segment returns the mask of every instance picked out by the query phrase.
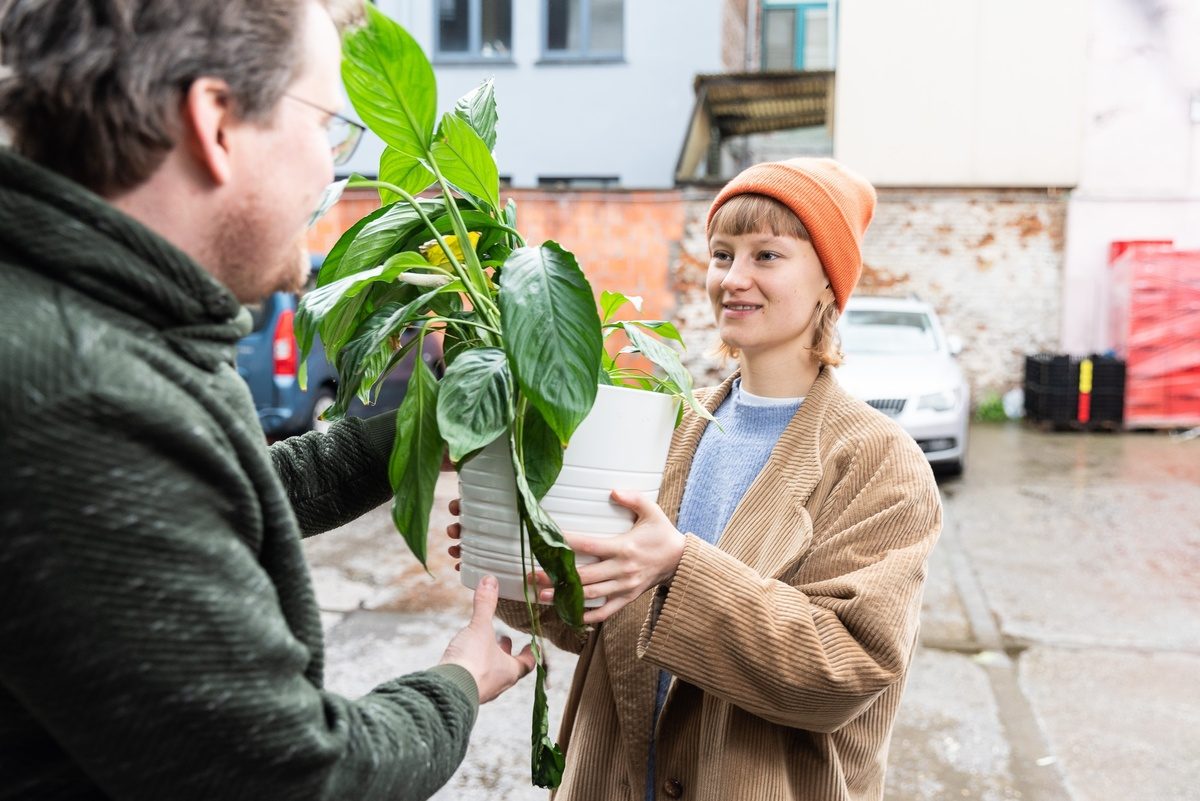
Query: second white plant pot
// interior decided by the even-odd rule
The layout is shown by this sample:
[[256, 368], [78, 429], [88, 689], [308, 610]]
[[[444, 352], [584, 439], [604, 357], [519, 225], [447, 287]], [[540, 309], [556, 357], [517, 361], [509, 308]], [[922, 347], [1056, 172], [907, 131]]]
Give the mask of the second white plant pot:
[[[562, 472], [540, 503], [563, 532], [596, 536], [613, 536], [629, 531], [634, 521], [633, 513], [611, 501], [610, 492], [615, 489], [639, 491], [649, 500], [656, 502], [676, 417], [677, 402], [669, 395], [600, 384], [594, 406], [573, 435], [565, 451]], [[459, 476], [461, 504], [461, 575], [463, 584], [473, 589], [485, 574], [498, 577], [501, 598], [524, 600], [521, 538], [516, 499], [515, 481], [506, 435], [486, 447], [462, 467]], [[595, 560], [577, 556], [577, 565]]]

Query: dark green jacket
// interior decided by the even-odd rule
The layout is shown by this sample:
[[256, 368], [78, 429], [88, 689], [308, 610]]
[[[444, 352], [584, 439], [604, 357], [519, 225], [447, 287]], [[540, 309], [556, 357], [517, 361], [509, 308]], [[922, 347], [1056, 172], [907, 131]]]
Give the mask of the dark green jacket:
[[76, 185], [0, 149], [0, 799], [304, 800], [425, 799], [449, 778], [462, 758], [478, 704], [474, 681], [462, 667], [443, 667], [389, 681], [355, 702], [322, 690], [323, 634], [300, 539], [352, 520], [389, 497], [385, 463], [395, 426], [387, 417], [338, 423], [328, 435], [309, 434], [267, 448], [248, 390], [233, 366], [236, 342], [248, 329], [248, 315], [222, 286], [170, 244]]

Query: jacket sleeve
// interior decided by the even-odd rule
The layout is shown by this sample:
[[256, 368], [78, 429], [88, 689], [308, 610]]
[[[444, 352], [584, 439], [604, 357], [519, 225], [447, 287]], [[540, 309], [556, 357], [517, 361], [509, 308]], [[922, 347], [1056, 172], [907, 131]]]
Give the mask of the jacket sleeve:
[[269, 447], [275, 468], [287, 491], [304, 536], [308, 537], [344, 525], [392, 498], [388, 475], [388, 465], [395, 432], [395, 413], [386, 413], [367, 419], [347, 418], [334, 424], [328, 433], [311, 432], [282, 440]]
[[902, 680], [915, 644], [927, 559], [941, 528], [941, 507], [935, 482], [924, 458], [912, 443], [897, 439], [889, 445], [861, 448], [834, 488], [814, 524], [812, 544], [786, 582], [762, 576], [737, 558], [689, 534], [681, 562], [657, 614], [647, 618], [639, 642], [639, 655], [681, 679], [774, 723], [811, 731], [832, 733], [852, 720], [889, 687]]
[[[5, 543], [0, 556], [0, 685], [91, 780], [113, 801], [239, 799], [265, 801], [425, 799], [449, 779], [464, 755], [477, 710], [477, 689], [469, 673], [456, 666], [439, 667], [388, 681], [356, 701], [320, 689], [320, 658], [305, 643], [320, 639], [319, 620], [285, 619], [283, 597], [312, 592], [299, 552], [248, 538], [246, 493], [207, 433], [172, 419], [166, 411], [130, 411], [99, 397], [58, 404], [59, 412], [25, 418], [0, 444], [0, 499]], [[273, 564], [274, 581], [262, 565]]]

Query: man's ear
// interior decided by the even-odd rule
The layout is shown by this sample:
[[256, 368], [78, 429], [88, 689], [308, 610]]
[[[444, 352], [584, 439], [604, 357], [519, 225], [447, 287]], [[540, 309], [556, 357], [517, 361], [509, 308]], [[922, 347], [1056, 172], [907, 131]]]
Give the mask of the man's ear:
[[229, 182], [233, 173], [229, 150], [231, 128], [235, 122], [232, 112], [229, 86], [224, 80], [208, 77], [201, 77], [193, 82], [187, 90], [181, 103], [182, 143], [187, 153], [191, 155], [198, 170], [219, 186]]

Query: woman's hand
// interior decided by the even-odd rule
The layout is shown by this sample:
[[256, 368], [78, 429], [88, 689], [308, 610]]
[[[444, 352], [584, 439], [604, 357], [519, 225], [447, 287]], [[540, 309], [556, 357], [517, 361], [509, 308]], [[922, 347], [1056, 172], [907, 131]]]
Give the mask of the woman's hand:
[[[614, 537], [603, 537], [563, 534], [567, 544], [579, 555], [595, 556], [599, 561], [578, 567], [585, 599], [605, 598], [605, 603], [599, 608], [585, 611], [583, 620], [588, 625], [602, 622], [650, 588], [672, 579], [684, 551], [685, 535], [678, 531], [658, 505], [644, 499], [639, 492], [612, 491], [611, 497], [616, 503], [634, 512], [637, 517], [632, 530]], [[552, 582], [544, 572], [536, 570], [532, 578], [539, 590], [539, 600], [544, 603], [552, 602], [553, 596]]]

